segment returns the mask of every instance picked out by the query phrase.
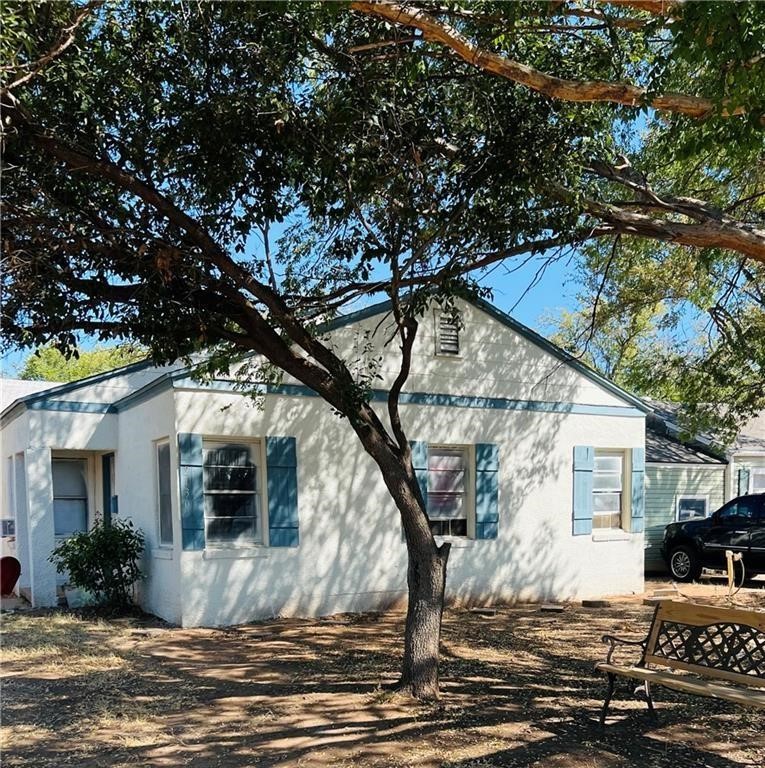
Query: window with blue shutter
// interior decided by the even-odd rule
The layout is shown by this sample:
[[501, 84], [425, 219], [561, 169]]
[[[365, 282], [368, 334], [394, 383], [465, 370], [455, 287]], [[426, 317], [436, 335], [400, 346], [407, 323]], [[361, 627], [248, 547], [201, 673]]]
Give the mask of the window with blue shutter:
[[475, 445], [475, 476], [476, 532], [476, 539], [496, 539], [498, 535], [499, 511], [499, 447], [495, 444], [480, 443]]
[[588, 535], [592, 534], [593, 497], [594, 448], [590, 446], [575, 446], [573, 468], [574, 472], [573, 485], [573, 535]]
[[[499, 510], [499, 455], [498, 446], [493, 444], [476, 444], [475, 449], [475, 467], [471, 465], [469, 446], [431, 445], [421, 441], [411, 441], [413, 468], [424, 499], [432, 533], [439, 536], [468, 537], [468, 518], [472, 515], [470, 509], [470, 490], [475, 489], [475, 539], [496, 539], [498, 534]], [[470, 477], [474, 468], [476, 477]]]
[[644, 486], [645, 472], [645, 449], [642, 447], [632, 448], [631, 497], [631, 527], [630, 529], [632, 533], [642, 533], [644, 530], [644, 518], [645, 496]]
[[266, 440], [269, 545], [273, 547], [297, 547], [299, 543], [299, 529], [297, 475], [296, 442], [294, 437], [270, 436]]
[[179, 455], [181, 524], [182, 530], [182, 546], [184, 550], [200, 550], [205, 548], [204, 518], [203, 467], [203, 443], [201, 434], [181, 433], [178, 435]]

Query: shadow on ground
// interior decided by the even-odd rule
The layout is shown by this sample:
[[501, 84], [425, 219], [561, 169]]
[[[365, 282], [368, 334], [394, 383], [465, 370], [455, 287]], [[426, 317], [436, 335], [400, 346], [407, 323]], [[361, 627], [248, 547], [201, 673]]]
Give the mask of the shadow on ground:
[[765, 764], [765, 717], [727, 704], [657, 689], [659, 722], [649, 720], [644, 704], [621, 688], [605, 731], [596, 724], [605, 684], [592, 665], [604, 655], [598, 638], [605, 632], [641, 635], [649, 622], [651, 609], [636, 602], [595, 610], [570, 607], [562, 614], [542, 614], [536, 606], [501, 608], [493, 618], [454, 609], [445, 614], [442, 654], [442, 699], [435, 705], [424, 706], [383, 689], [396, 673], [403, 619], [400, 614], [348, 616], [310, 620], [278, 620], [222, 630], [190, 630], [98, 624], [60, 615], [20, 616], [4, 620], [3, 755], [5, 766], [180, 766], [240, 768], [247, 766], [442, 766], [450, 768], [484, 768], [533, 765], [572, 768], [626, 766], [730, 768]]

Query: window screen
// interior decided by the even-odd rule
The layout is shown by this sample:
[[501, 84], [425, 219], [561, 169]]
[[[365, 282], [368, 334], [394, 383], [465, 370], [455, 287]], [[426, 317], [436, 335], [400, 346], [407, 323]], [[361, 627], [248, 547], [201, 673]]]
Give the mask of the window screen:
[[210, 442], [204, 444], [204, 509], [207, 545], [232, 545], [260, 543], [262, 538], [259, 521], [259, 474], [254, 455], [254, 446], [247, 444], [237, 444]]
[[88, 504], [86, 473], [87, 464], [85, 459], [53, 459], [52, 464], [53, 500], [54, 516], [54, 531], [56, 536], [67, 536], [87, 530], [87, 502]]
[[467, 462], [465, 449], [457, 448], [444, 448], [430, 447], [428, 459], [428, 495], [427, 499], [428, 515], [433, 533], [438, 535], [467, 536]]
[[593, 484], [593, 529], [621, 529], [622, 498], [623, 492], [623, 457], [619, 455], [596, 455], [594, 461]]
[[172, 545], [173, 538], [170, 483], [171, 479], [170, 458], [170, 447], [168, 442], [157, 444], [158, 507], [159, 527], [159, 540], [161, 545]]

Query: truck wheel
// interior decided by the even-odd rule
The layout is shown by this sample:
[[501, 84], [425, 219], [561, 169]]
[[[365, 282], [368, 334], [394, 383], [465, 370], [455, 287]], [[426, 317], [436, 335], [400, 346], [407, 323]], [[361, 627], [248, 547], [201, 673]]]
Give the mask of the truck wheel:
[[699, 578], [702, 569], [696, 552], [688, 546], [678, 546], [672, 550], [670, 557], [669, 564], [671, 573], [674, 579], [683, 582], [688, 582], [693, 581]]

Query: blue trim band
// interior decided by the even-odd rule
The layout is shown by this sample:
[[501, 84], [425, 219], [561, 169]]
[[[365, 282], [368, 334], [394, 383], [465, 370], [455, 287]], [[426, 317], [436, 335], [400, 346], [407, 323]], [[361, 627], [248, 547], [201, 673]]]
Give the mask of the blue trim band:
[[[513, 399], [417, 392], [401, 392], [400, 403], [405, 404], [492, 410], [527, 411], [587, 415], [634, 417], [643, 418], [644, 414], [641, 410], [627, 406], [613, 406]], [[304, 385], [288, 384], [274, 385], [268, 384], [263, 389], [263, 394], [298, 397], [320, 397], [315, 391]], [[240, 392], [233, 381], [217, 380], [208, 384], [194, 384], [188, 379], [182, 379], [184, 386], [194, 386], [201, 390]], [[376, 389], [371, 391], [371, 401], [376, 402], [387, 402], [388, 391]]]
[[[401, 404], [489, 410], [538, 412], [584, 415], [632, 417], [643, 418], [645, 414], [639, 409], [627, 406], [613, 406], [499, 398], [419, 392], [404, 392], [399, 396]], [[26, 403], [28, 410], [38, 410], [89, 413], [117, 413], [146, 400], [172, 386], [188, 387], [204, 391], [244, 392], [236, 387], [236, 383], [228, 380], [216, 380], [207, 384], [196, 383], [187, 377], [175, 379], [168, 377], [152, 384], [114, 404], [43, 399]], [[320, 397], [317, 393], [307, 386], [290, 384], [269, 385], [262, 386], [263, 394], [297, 397]], [[386, 402], [388, 394], [385, 390], [372, 390], [371, 397], [372, 402]]]
[[65, 401], [49, 399], [43, 399], [26, 403], [27, 410], [57, 411], [100, 414], [117, 413], [118, 409], [114, 404], [89, 402], [85, 401]]

